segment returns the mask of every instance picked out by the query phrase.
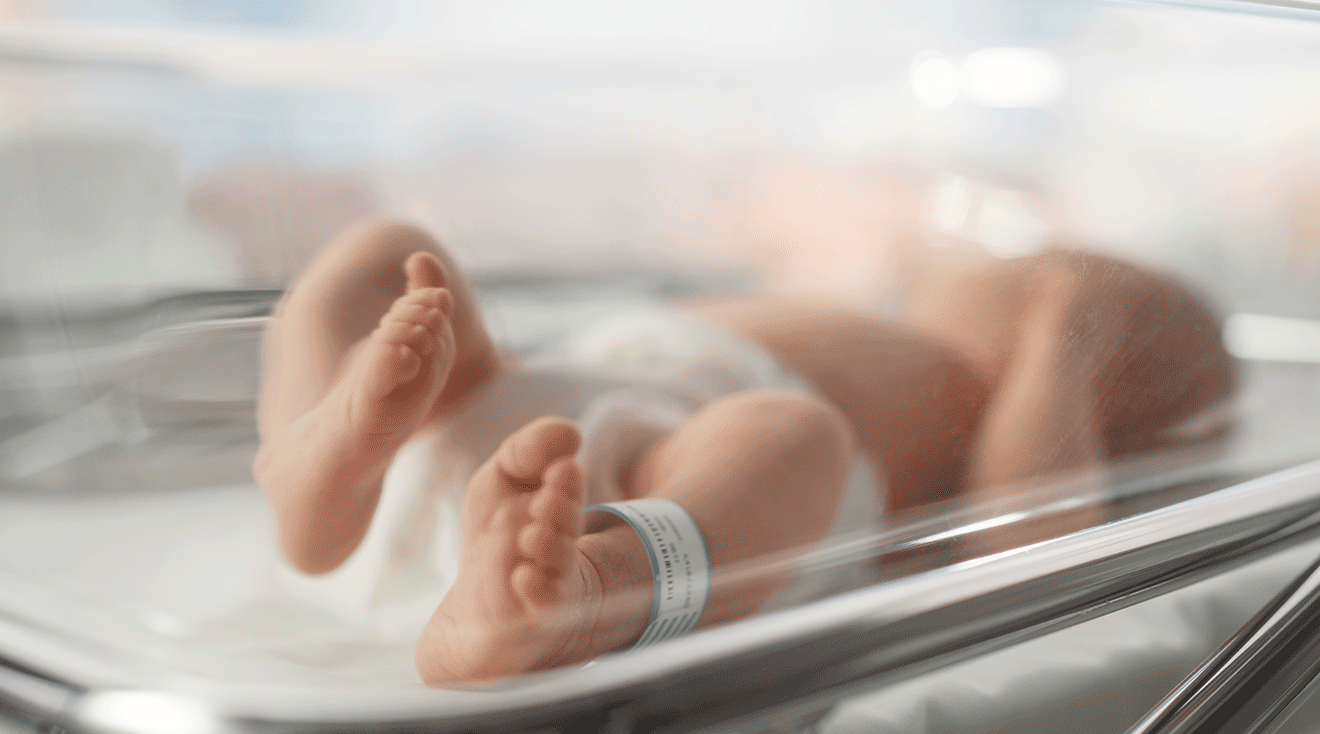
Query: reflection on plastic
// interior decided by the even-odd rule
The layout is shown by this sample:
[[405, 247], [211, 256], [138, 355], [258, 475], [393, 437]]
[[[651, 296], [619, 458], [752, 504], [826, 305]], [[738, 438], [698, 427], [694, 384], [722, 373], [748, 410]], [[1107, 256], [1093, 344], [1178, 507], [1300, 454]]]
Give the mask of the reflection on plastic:
[[992, 255], [1005, 259], [1032, 255], [1042, 250], [1054, 228], [1031, 196], [1021, 191], [993, 186], [956, 175], [946, 175], [932, 188], [923, 208], [922, 221], [935, 237], [932, 243], [945, 246], [944, 236], [979, 243]]
[[1226, 319], [1223, 331], [1225, 346], [1234, 357], [1245, 359], [1291, 362], [1320, 362], [1320, 321], [1250, 313], [1236, 313]]
[[914, 94], [920, 103], [932, 109], [942, 109], [952, 105], [961, 95], [982, 106], [1009, 108], [1042, 106], [1052, 102], [1064, 88], [1065, 76], [1063, 66], [1052, 54], [1037, 49], [1015, 48], [986, 48], [972, 53], [959, 65], [945, 56], [932, 51], [923, 52], [914, 59], [909, 71], [909, 80]]
[[165, 694], [142, 691], [109, 691], [88, 695], [76, 708], [81, 721], [96, 728], [116, 732], [122, 731], [137, 734], [218, 734], [221, 730], [216, 717], [210, 709], [198, 702]]
[[957, 68], [951, 60], [934, 52], [925, 52], [914, 59], [909, 76], [914, 94], [922, 104], [933, 109], [940, 109], [948, 106], [956, 100], [958, 95], [958, 83]]
[[962, 91], [973, 101], [989, 107], [1026, 107], [1043, 105], [1053, 100], [1063, 88], [1064, 80], [1063, 68], [1052, 54], [1040, 50], [1017, 48], [989, 48], [974, 52], [964, 62], [962, 68]]

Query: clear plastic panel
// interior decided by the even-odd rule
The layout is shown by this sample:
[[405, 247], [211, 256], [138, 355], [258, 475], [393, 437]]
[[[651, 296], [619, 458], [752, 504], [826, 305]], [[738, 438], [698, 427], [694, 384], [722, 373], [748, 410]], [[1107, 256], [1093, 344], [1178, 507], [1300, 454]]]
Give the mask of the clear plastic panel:
[[[415, 637], [461, 567], [456, 535], [466, 479], [503, 437], [548, 405], [572, 418], [617, 464], [584, 472], [630, 476], [654, 447], [741, 392], [789, 390], [796, 410], [762, 438], [715, 444], [782, 485], [792, 469], [824, 489], [813, 495], [784, 489], [794, 543], [753, 542], [772, 550], [715, 565], [715, 588], [775, 589], [720, 621], [731, 626], [861, 589], [933, 578], [955, 589], [960, 571], [1013, 550], [1131, 519], [1320, 457], [1320, 167], [1320, 21], [1310, 10], [1251, 4], [956, 2], [859, 4], [782, 2], [684, 4], [657, 15], [592, 5], [554, 13], [532, 3], [277, 4], [208, 4], [208, 13], [147, 3], [122, 18], [77, 1], [17, 9], [0, 34], [0, 432], [0, 656], [86, 687], [177, 689], [230, 706], [279, 694], [312, 712], [338, 696], [420, 707], [435, 700], [412, 667]], [[253, 478], [259, 390], [273, 372], [260, 347], [281, 295], [316, 280], [301, 274], [353, 223], [367, 217], [412, 222], [438, 240], [473, 284], [472, 301], [505, 361], [503, 404], [477, 395], [453, 425], [499, 433], [411, 446], [395, 464], [363, 551], [327, 580], [307, 581], [281, 560], [280, 526]], [[847, 465], [793, 453], [822, 409], [849, 432]], [[704, 528], [716, 556], [743, 521]], [[598, 407], [604, 395], [631, 395], [626, 421]], [[407, 474], [448, 471], [443, 493]], [[454, 711], [479, 710], [480, 696], [453, 692]], [[761, 403], [735, 420], [761, 421], [777, 407]], [[707, 454], [661, 457], [672, 472]], [[587, 681], [592, 666], [552, 674]]]

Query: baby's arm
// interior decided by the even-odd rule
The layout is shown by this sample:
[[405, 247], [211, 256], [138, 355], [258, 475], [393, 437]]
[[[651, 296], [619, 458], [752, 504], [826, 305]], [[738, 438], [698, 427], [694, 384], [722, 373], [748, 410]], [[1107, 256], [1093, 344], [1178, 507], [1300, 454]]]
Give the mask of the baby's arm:
[[1080, 475], [1099, 476], [1105, 457], [1094, 379], [1096, 350], [1080, 340], [1072, 329], [1072, 303], [1078, 286], [1070, 272], [1059, 271], [1043, 274], [1023, 313], [1015, 348], [987, 405], [973, 451], [968, 481], [974, 492], [983, 494], [1022, 489], [1026, 484]]
[[[1025, 500], [1034, 503], [1095, 495], [1107, 482], [1108, 462], [1158, 448], [1170, 427], [1227, 398], [1235, 387], [1233, 364], [1221, 342], [1219, 327], [1209, 307], [1192, 291], [1174, 280], [1105, 256], [1059, 249], [1026, 260], [1015, 271], [1024, 295], [1024, 305], [997, 389], [987, 408], [974, 451], [970, 485], [977, 498], [993, 499], [1041, 486], [1051, 494]], [[1082, 509], [1026, 532], [1040, 539], [1097, 523], [1102, 518], [1103, 504], [1091, 500]]]
[[992, 553], [1059, 536], [1102, 523], [1107, 509], [1097, 498], [1107, 481], [1100, 411], [1094, 383], [1099, 347], [1078, 336], [1075, 305], [1078, 283], [1072, 272], [1054, 268], [1036, 276], [1021, 313], [1016, 339], [982, 419], [969, 464], [967, 500], [983, 514], [1001, 515], [1074, 499], [1083, 500], [1076, 508], [1053, 508], [1044, 515], [1018, 521], [986, 534], [979, 534], [968, 550], [974, 555]]

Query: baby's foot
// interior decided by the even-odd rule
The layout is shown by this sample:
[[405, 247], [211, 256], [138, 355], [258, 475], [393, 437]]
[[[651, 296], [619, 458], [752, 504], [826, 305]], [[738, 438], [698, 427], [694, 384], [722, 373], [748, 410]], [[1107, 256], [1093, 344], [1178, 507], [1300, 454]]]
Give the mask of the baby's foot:
[[375, 509], [385, 468], [397, 450], [426, 420], [455, 362], [455, 340], [449, 318], [454, 305], [437, 268], [416, 267], [410, 258], [407, 290], [382, 318], [378, 327], [355, 347], [348, 365], [320, 404], [263, 445], [253, 466], [257, 479], [270, 498], [278, 516], [285, 551], [294, 566], [308, 573], [324, 573], [338, 566], [361, 541]]
[[422, 678], [431, 685], [520, 674], [587, 658], [592, 630], [600, 611], [602, 595], [600, 575], [575, 543], [581, 531], [582, 477], [573, 457], [581, 440], [576, 429], [565, 419], [549, 417], [533, 421], [509, 438], [471, 480], [463, 511], [463, 549], [458, 577], [417, 643], [417, 665]]
[[327, 403], [339, 403], [332, 413], [344, 415], [344, 427], [354, 438], [357, 446], [370, 456], [392, 455], [425, 421], [445, 384], [457, 355], [450, 316], [453, 310], [452, 298], [439, 276], [439, 270], [419, 261], [434, 257], [419, 252], [407, 262], [408, 290], [381, 319], [378, 327], [358, 345], [349, 367], [327, 399]]

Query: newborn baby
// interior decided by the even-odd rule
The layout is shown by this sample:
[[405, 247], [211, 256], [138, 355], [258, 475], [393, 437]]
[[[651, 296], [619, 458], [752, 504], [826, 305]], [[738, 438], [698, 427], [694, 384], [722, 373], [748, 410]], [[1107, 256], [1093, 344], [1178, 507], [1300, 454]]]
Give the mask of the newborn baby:
[[[855, 456], [866, 456], [883, 473], [891, 509], [912, 506], [970, 486], [1004, 485], [1058, 473], [1144, 445], [1171, 425], [1228, 395], [1233, 379], [1213, 318], [1202, 307], [1156, 312], [1165, 301], [1200, 305], [1176, 284], [1101, 257], [1062, 253], [1005, 264], [988, 263], [921, 284], [911, 298], [913, 328], [833, 305], [749, 296], [699, 300], [671, 317], [689, 333], [729, 355], [748, 354], [717, 390], [672, 391], [680, 421], [588, 462], [579, 451], [583, 438], [573, 420], [538, 411], [556, 396], [518, 395], [503, 388], [531, 372], [496, 352], [470, 288], [454, 261], [430, 237], [411, 227], [371, 224], [348, 232], [322, 252], [277, 307], [266, 335], [258, 419], [262, 442], [253, 470], [274, 509], [284, 553], [296, 568], [314, 575], [334, 570], [359, 546], [377, 509], [385, 473], [401, 447], [424, 431], [473, 425], [473, 415], [500, 405], [493, 424], [519, 420], [465, 482], [457, 577], [417, 642], [417, 670], [429, 685], [518, 674], [583, 661], [603, 653], [751, 614], [771, 598], [788, 574], [718, 575], [743, 562], [793, 552], [823, 538], [837, 522]], [[753, 365], [764, 354], [807, 380], [801, 388]], [[1175, 390], [1157, 400], [1147, 393], [1150, 379]], [[632, 347], [613, 342], [605, 362]]]

